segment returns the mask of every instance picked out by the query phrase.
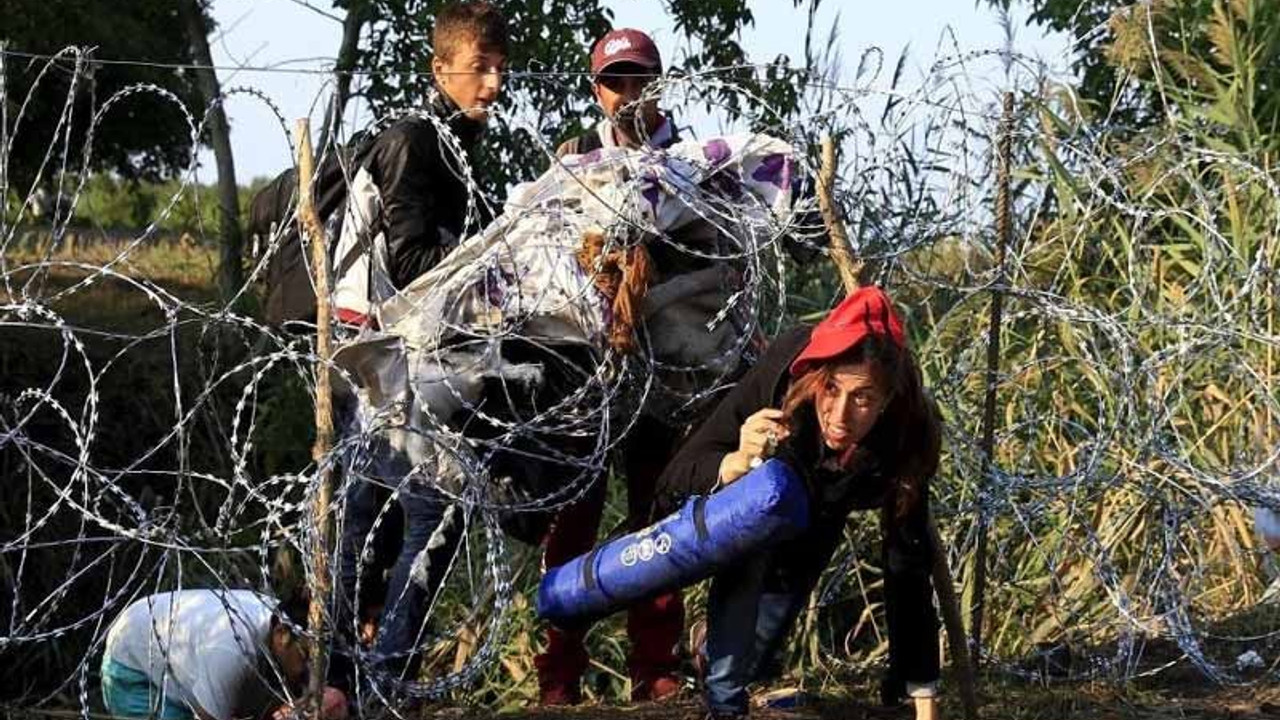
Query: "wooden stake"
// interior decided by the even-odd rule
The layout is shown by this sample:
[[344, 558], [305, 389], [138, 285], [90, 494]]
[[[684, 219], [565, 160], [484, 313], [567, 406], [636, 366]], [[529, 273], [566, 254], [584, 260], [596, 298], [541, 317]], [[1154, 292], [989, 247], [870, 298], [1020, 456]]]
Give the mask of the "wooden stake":
[[820, 210], [828, 230], [830, 256], [837, 269], [847, 295], [860, 287], [860, 274], [863, 268], [863, 262], [852, 255], [850, 242], [842, 219], [832, 196], [837, 168], [835, 142], [831, 136], [825, 136], [822, 141], [822, 155], [819, 175], [818, 196]]
[[[5, 53], [9, 47], [5, 40], [0, 40], [0, 198], [7, 198], [9, 190], [8, 173], [9, 146], [8, 133], [8, 92], [6, 82], [6, 76]], [[3, 210], [4, 200], [0, 199], [0, 237], [9, 237], [7, 225], [8, 213]]]
[[300, 232], [309, 243], [317, 299], [315, 439], [312, 454], [316, 464], [317, 484], [312, 505], [312, 517], [315, 533], [311, 555], [313, 587], [311, 593], [308, 623], [312, 637], [310, 693], [313, 718], [320, 720], [327, 668], [328, 634], [325, 600], [331, 595], [331, 572], [329, 564], [332, 530], [330, 507], [332, 499], [331, 474], [327, 464], [334, 437], [331, 388], [329, 366], [332, 357], [329, 268], [327, 247], [323, 226], [316, 211], [311, 187], [314, 173], [314, 160], [308, 119], [304, 118], [296, 121], [295, 133], [298, 139], [298, 185], [299, 195], [298, 218]]
[[[967, 720], [976, 720], [978, 713], [975, 676], [965, 636], [960, 606], [955, 593], [953, 579], [935, 520], [931, 512], [928, 517], [927, 532], [934, 548], [932, 574], [933, 585], [937, 595], [952, 658], [959, 676], [959, 687], [964, 715]], [[855, 259], [851, 251], [846, 230], [832, 197], [837, 164], [834, 139], [827, 135], [822, 142], [822, 162], [819, 174], [818, 199], [829, 236], [830, 254], [840, 276], [847, 296], [860, 288], [859, 276], [864, 263]]]
[[955, 592], [954, 581], [943, 546], [943, 541], [931, 511], [927, 523], [927, 532], [935, 550], [932, 572], [933, 585], [938, 599], [952, 660], [959, 676], [959, 689], [965, 720], [975, 720], [978, 716], [978, 703], [975, 671], [967, 640], [959, 601]]
[[[1005, 259], [1011, 231], [1010, 184], [1013, 116], [1014, 107], [1013, 94], [1006, 92], [1003, 99], [1003, 110], [997, 142], [996, 255], [996, 277], [992, 293], [985, 379], [984, 407], [982, 421], [981, 462], [978, 483], [978, 495], [981, 499], [988, 491], [988, 478], [993, 458], [1002, 317], [1003, 287], [1005, 280]], [[974, 564], [974, 586], [970, 611], [972, 649], [976, 657], [981, 658], [983, 617], [985, 602], [988, 524], [980, 502]]]
[[[1274, 338], [1276, 333], [1275, 322], [1276, 309], [1275, 305], [1276, 295], [1280, 290], [1280, 286], [1277, 282], [1277, 262], [1280, 262], [1280, 258], [1274, 257], [1276, 249], [1280, 245], [1274, 233], [1262, 242], [1270, 245], [1270, 250], [1264, 253], [1269, 259], [1267, 266], [1272, 268], [1267, 284], [1266, 300], [1267, 334], [1268, 338]], [[1266, 407], [1265, 449], [1274, 449], [1276, 444], [1275, 429], [1276, 420], [1272, 404], [1276, 398], [1274, 386], [1275, 376], [1275, 342], [1269, 342], [1266, 348], [1266, 387], [1269, 400]]]

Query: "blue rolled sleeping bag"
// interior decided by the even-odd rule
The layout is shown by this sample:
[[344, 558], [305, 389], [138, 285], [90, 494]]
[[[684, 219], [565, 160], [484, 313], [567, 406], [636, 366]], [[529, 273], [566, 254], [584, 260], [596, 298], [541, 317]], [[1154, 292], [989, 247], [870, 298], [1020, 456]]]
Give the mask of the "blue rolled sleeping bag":
[[601, 617], [642, 598], [692, 584], [769, 547], [798, 535], [807, 528], [809, 516], [807, 491], [801, 478], [783, 461], [772, 458], [739, 479], [709, 496], [694, 496], [672, 515], [642, 530], [614, 539], [544, 574], [537, 597], [538, 615], [552, 623], [563, 624]]

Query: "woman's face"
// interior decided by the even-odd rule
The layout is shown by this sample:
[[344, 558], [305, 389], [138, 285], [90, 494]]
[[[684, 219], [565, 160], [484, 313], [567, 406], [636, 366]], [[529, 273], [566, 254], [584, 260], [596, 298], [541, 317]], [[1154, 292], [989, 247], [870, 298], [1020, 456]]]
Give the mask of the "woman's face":
[[860, 442], [874, 426], [888, 402], [890, 393], [869, 362], [839, 364], [835, 367], [830, 378], [818, 392], [814, 403], [824, 444], [833, 451], [844, 451]]

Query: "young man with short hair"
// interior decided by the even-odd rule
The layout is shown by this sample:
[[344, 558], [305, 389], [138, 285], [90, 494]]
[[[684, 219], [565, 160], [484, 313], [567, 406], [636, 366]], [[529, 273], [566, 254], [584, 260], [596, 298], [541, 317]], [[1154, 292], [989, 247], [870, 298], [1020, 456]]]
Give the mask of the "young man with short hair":
[[[435, 87], [426, 111], [405, 117], [379, 133], [353, 179], [336, 258], [355, 257], [347, 268], [339, 260], [334, 296], [337, 317], [348, 324], [377, 324], [378, 306], [434, 266], [465, 237], [481, 227], [481, 218], [468, 214], [471, 179], [466, 170], [501, 90], [508, 46], [507, 23], [496, 6], [482, 0], [449, 4], [435, 16], [432, 68]], [[388, 456], [373, 468], [368, 479], [352, 478], [347, 490], [341, 540], [340, 576], [346, 600], [354, 600], [363, 549], [381, 508], [396, 486], [404, 518], [404, 538], [389, 576], [373, 649], [374, 662], [404, 680], [416, 680], [418, 657], [415, 639], [421, 635], [430, 602], [462, 537], [461, 512], [423, 481], [400, 486], [410, 469], [406, 458]], [[350, 683], [350, 659], [339, 653], [330, 676], [342, 686]], [[348, 631], [353, 623], [346, 607], [339, 608], [340, 631]]]
[[[112, 716], [135, 718], [157, 717], [163, 720], [231, 720], [235, 718], [257, 718], [304, 692], [308, 670], [307, 640], [295, 635], [289, 624], [305, 624], [308, 603], [302, 597], [282, 602], [252, 591], [205, 589], [168, 592], [145, 597], [126, 607], [109, 628], [101, 669], [103, 701]], [[326, 689], [326, 717], [339, 720], [346, 717], [346, 699], [336, 690]]]
[[[623, 28], [609, 32], [594, 44], [590, 59], [594, 94], [606, 118], [591, 130], [562, 144], [556, 155], [583, 154], [605, 147], [664, 148], [679, 140], [672, 120], [659, 111], [656, 98], [644, 94], [650, 83], [662, 74], [661, 56], [651, 37], [638, 30]], [[628, 608], [627, 628], [632, 647], [628, 659], [633, 701], [658, 700], [676, 694], [682, 688], [677, 651], [684, 622], [682, 595], [676, 591], [642, 601]], [[656, 480], [675, 450], [682, 431], [643, 414], [623, 441], [621, 457], [628, 495], [627, 530], [637, 530], [647, 524]], [[584, 643], [586, 629], [569, 631], [548, 626], [546, 651], [535, 658], [539, 679], [541, 705], [577, 704], [581, 699], [580, 680], [589, 662]], [[545, 539], [544, 567], [557, 567], [595, 546], [606, 494], [606, 484], [603, 476], [577, 501], [559, 511]]]
[[340, 320], [353, 324], [376, 318], [377, 306], [433, 267], [470, 232], [480, 229], [481, 218], [467, 214], [471, 183], [466, 171], [491, 112], [500, 96], [508, 43], [507, 25], [501, 13], [487, 1], [451, 3], [438, 13], [433, 31], [434, 54], [431, 64], [435, 87], [424, 112], [407, 115], [379, 133], [353, 178], [336, 257], [343, 258], [354, 248], [365, 249], [346, 267], [337, 267], [334, 300]]

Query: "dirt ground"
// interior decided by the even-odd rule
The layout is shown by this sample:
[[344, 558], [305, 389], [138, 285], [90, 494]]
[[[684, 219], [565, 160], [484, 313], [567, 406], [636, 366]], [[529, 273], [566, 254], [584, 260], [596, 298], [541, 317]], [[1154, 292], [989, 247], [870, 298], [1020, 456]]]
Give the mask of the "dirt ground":
[[[983, 719], [1038, 720], [1149, 720], [1167, 718], [1242, 720], [1269, 718], [1280, 719], [1280, 684], [1248, 688], [1210, 687], [1202, 680], [1192, 683], [1172, 679], [1156, 683], [1140, 683], [1127, 686], [1066, 684], [1046, 687], [1028, 683], [984, 683], [981, 689]], [[697, 698], [690, 694], [676, 700], [630, 706], [587, 705], [564, 709], [537, 709], [502, 713], [454, 708], [423, 709], [424, 720], [474, 720], [497, 717], [506, 720], [703, 720], [706, 714]], [[756, 720], [909, 720], [915, 716], [910, 708], [885, 709], [876, 703], [872, 692], [858, 698], [825, 698], [810, 706], [789, 710], [754, 708], [750, 717]], [[958, 697], [948, 694], [942, 701], [942, 718], [962, 718]]]
[[[1247, 688], [1210, 688], [1201, 683], [1167, 683], [1160, 687], [1097, 685], [1060, 685], [1046, 688], [1030, 684], [983, 684], [981, 716], [983, 720], [1149, 720], [1172, 718], [1191, 720], [1245, 720], [1280, 719], [1280, 684]], [[501, 720], [704, 720], [705, 714], [700, 702], [691, 693], [675, 700], [629, 706], [590, 704], [565, 709], [532, 709], [509, 712], [442, 706], [420, 708], [420, 712], [403, 714], [413, 720], [478, 720], [494, 718]], [[831, 698], [793, 710], [753, 708], [751, 720], [910, 720], [915, 716], [910, 708], [884, 709], [873, 702], [871, 692], [861, 699]], [[71, 720], [82, 717], [77, 710], [44, 711], [0, 707], [0, 717], [51, 720]], [[944, 696], [941, 717], [947, 720], [958, 720], [963, 717], [956, 697]], [[106, 715], [92, 714], [93, 720], [110, 720]]]

